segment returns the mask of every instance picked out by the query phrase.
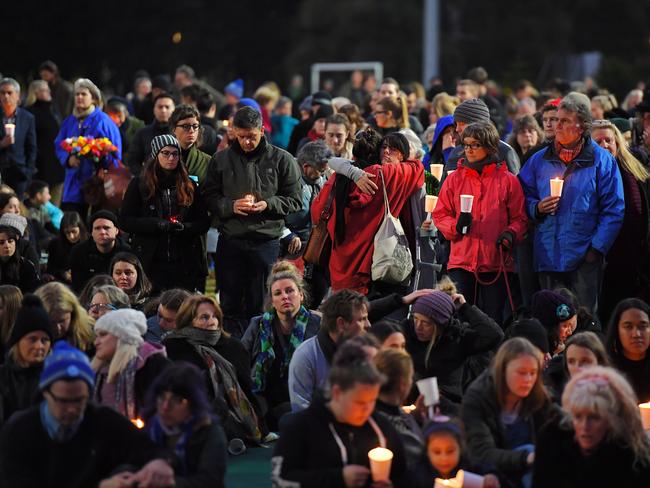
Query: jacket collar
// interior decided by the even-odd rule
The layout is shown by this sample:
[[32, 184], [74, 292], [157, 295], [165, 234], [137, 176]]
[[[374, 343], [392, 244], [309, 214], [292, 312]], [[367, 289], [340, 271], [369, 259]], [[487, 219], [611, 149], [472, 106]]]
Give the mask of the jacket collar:
[[327, 331], [322, 327], [317, 334], [317, 340], [320, 347], [324, 354], [325, 358], [329, 365], [333, 364], [332, 363], [333, 357], [337, 349], [336, 343], [332, 340]]
[[[571, 162], [575, 162], [578, 167], [586, 167], [594, 165], [595, 155], [594, 142], [587, 136], [585, 136], [585, 140], [582, 151]], [[555, 149], [555, 146], [552, 142], [546, 149], [544, 153], [543, 158], [549, 161], [556, 162], [563, 165], [567, 165], [558, 156]]]
[[242, 149], [237, 140], [233, 141], [230, 147], [234, 153], [248, 160], [251, 160], [256, 158], [266, 151], [267, 145], [266, 137], [262, 136], [259, 144], [254, 150], [250, 152], [246, 152]]

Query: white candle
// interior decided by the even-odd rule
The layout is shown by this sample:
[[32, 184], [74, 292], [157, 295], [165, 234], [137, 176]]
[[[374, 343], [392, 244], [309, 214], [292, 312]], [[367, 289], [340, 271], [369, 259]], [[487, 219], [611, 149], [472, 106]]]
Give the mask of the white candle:
[[458, 483], [454, 478], [450, 479], [445, 479], [435, 478], [435, 481], [434, 488], [462, 488], [462, 485], [458, 484]]
[[436, 206], [438, 199], [438, 197], [433, 195], [426, 195], [425, 198], [425, 210], [428, 214], [429, 213], [433, 212]]
[[456, 170], [448, 170], [447, 172], [447, 176], [449, 176]]
[[650, 402], [646, 403], [639, 404], [639, 408], [641, 416], [642, 423], [645, 430], [650, 430]]
[[560, 197], [562, 193], [563, 185], [563, 181], [561, 178], [555, 177], [557, 178], [552, 178], [550, 181], [550, 190], [551, 196], [556, 197]]
[[393, 455], [392, 451], [381, 447], [377, 447], [369, 451], [368, 455], [370, 463], [371, 472], [373, 481], [388, 481], [390, 476], [390, 472]]
[[427, 378], [421, 379], [416, 382], [417, 389], [424, 397], [424, 403], [427, 407], [435, 405], [439, 403], [440, 398], [438, 385], [436, 377], [431, 377]]
[[433, 176], [439, 181], [441, 180], [443, 171], [444, 169], [444, 165], [442, 164], [431, 164], [430, 167], [430, 171]]
[[8, 123], [4, 125], [5, 130], [5, 134], [10, 137], [13, 138], [15, 134], [15, 124], [9, 123]]
[[474, 196], [472, 195], [461, 194], [460, 196], [460, 200], [461, 212], [464, 213], [471, 213], [473, 204]]

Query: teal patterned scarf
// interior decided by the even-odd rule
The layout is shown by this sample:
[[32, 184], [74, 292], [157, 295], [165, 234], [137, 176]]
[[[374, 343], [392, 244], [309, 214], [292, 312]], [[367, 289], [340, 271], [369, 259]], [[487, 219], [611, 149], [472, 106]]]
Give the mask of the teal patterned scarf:
[[[256, 357], [252, 368], [253, 386], [253, 393], [260, 394], [265, 391], [267, 374], [275, 359], [273, 326], [273, 322], [276, 316], [274, 312], [265, 312], [262, 317], [259, 324], [259, 337], [258, 339], [261, 343], [260, 353]], [[303, 306], [301, 306], [296, 318], [287, 347], [284, 350], [284, 356], [282, 360], [281, 371], [283, 376], [287, 373], [290, 360], [295, 350], [304, 340], [306, 327], [310, 317], [310, 312]]]

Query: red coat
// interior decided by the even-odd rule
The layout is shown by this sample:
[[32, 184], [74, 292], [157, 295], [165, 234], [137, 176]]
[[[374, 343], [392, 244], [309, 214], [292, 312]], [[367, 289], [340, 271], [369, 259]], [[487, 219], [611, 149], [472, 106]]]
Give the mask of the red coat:
[[[451, 241], [451, 253], [447, 268], [461, 268], [471, 272], [497, 272], [500, 266], [500, 258], [496, 242], [500, 234], [507, 230], [514, 234], [516, 243], [521, 242], [528, 227], [523, 191], [518, 178], [509, 172], [506, 165], [493, 163], [484, 167], [481, 174], [474, 170], [464, 166], [460, 163], [459, 168], [445, 179], [439, 194], [439, 199], [433, 214], [434, 223], [447, 240]], [[456, 225], [460, 212], [460, 194], [473, 194], [472, 221], [468, 234], [464, 236], [456, 232]], [[506, 270], [510, 272], [514, 271], [514, 262], [510, 255], [504, 255], [506, 259]]]
[[[345, 211], [346, 232], [344, 242], [335, 243], [336, 203], [333, 199], [331, 217], [328, 223], [328, 231], [333, 243], [329, 266], [332, 290], [348, 288], [364, 294], [368, 293], [371, 280], [371, 267], [374, 248], [374, 237], [384, 217], [384, 203], [379, 170], [383, 173], [392, 215], [398, 216], [409, 197], [424, 184], [424, 176], [423, 167], [420, 161], [407, 161], [399, 164], [375, 165], [365, 168], [365, 172], [377, 175], [375, 181], [380, 189], [373, 195], [365, 195], [352, 183], [347, 207]], [[311, 208], [312, 222], [317, 222], [338, 175], [333, 175], [313, 202]]]

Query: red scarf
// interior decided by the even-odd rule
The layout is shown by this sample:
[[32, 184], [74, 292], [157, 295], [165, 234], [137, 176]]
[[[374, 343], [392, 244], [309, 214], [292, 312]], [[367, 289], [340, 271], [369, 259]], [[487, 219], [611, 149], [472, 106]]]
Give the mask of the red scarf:
[[554, 144], [556, 152], [561, 160], [566, 164], [570, 163], [574, 159], [577, 157], [582, 150], [584, 146], [584, 139], [582, 139], [572, 148], [567, 148], [563, 146], [556, 140], [555, 140]]

